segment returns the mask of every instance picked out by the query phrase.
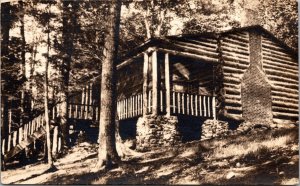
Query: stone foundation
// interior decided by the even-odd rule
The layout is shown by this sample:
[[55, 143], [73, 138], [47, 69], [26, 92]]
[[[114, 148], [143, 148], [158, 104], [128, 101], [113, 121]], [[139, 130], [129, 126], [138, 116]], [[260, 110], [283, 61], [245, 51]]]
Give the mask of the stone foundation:
[[223, 135], [227, 135], [228, 131], [228, 122], [216, 120], [207, 119], [203, 124], [202, 127], [202, 131], [201, 140], [211, 139], [212, 138]]
[[178, 120], [176, 116], [172, 116], [168, 117], [164, 116], [159, 116], [145, 115], [147, 116], [140, 117], [137, 122], [136, 148], [143, 151], [148, 150], [159, 147], [170, 146], [179, 142], [180, 137], [179, 137], [177, 128], [178, 122]]

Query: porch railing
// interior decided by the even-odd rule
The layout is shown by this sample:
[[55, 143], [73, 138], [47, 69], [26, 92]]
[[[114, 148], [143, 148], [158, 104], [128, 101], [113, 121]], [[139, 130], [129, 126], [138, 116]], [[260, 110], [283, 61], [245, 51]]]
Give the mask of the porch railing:
[[172, 96], [171, 101], [171, 113], [173, 114], [194, 115], [192, 116], [210, 117], [215, 118], [216, 116], [215, 96], [192, 94], [177, 92], [171, 92]]
[[[174, 115], [182, 114], [183, 115], [189, 115], [203, 117], [212, 118], [216, 118], [215, 100], [214, 96], [203, 95], [183, 93], [179, 92], [171, 92], [171, 106], [170, 104], [171, 110], [171, 114]], [[117, 102], [117, 110], [118, 116], [120, 120], [125, 119], [141, 116], [143, 113], [143, 94], [138, 94], [125, 99], [121, 100]], [[160, 91], [159, 100], [159, 112], [166, 113], [166, 95], [165, 91]], [[150, 114], [152, 111], [152, 91], [147, 92], [147, 114]]]

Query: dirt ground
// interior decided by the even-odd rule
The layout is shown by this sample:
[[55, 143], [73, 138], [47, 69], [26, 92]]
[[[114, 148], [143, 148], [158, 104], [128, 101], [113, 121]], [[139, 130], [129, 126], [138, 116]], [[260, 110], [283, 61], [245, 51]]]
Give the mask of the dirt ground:
[[[270, 185], [294, 185], [299, 183], [298, 174], [299, 161], [298, 148], [298, 129], [283, 131], [277, 131], [278, 134], [269, 134], [275, 138], [284, 136], [289, 137], [290, 141], [283, 141], [287, 145], [264, 148], [242, 155], [227, 155], [225, 150], [230, 146], [240, 144], [241, 141], [250, 139], [249, 144], [256, 142], [263, 143], [274, 140], [267, 137], [261, 137], [266, 135], [265, 131], [258, 132], [241, 136], [228, 136], [225, 138], [206, 141], [196, 141], [179, 145], [175, 147], [154, 150], [150, 152], [136, 153], [134, 155], [125, 157], [119, 165], [109, 170], [105, 170], [95, 173], [91, 171], [94, 167], [97, 161], [97, 145], [85, 142], [78, 144], [69, 150], [67, 155], [57, 160], [55, 164], [58, 170], [54, 172], [46, 172], [46, 165], [41, 162], [14, 169], [9, 169], [1, 172], [1, 183], [4, 184], [223, 184], [230, 185], [234, 184], [255, 185], [253, 184]], [[221, 158], [216, 154], [220, 152], [224, 152]]]

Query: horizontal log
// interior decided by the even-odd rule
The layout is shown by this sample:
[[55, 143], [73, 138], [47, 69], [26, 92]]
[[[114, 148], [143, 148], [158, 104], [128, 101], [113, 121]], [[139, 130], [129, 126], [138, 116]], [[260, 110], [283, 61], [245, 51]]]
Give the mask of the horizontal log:
[[226, 118], [231, 119], [238, 121], [243, 121], [244, 120], [242, 116], [242, 114], [236, 114], [225, 112], [224, 115]]
[[179, 44], [173, 43], [171, 44], [173, 45], [177, 48], [179, 49], [177, 50], [182, 50], [186, 52], [196, 53], [200, 55], [203, 55], [208, 57], [212, 57], [218, 59], [219, 57], [217, 52], [212, 52], [208, 50], [206, 49], [208, 48], [203, 48], [197, 47], [197, 48], [189, 46], [183, 44]]
[[208, 62], [217, 63], [220, 61], [218, 59], [214, 58], [201, 55], [199, 55], [187, 52], [182, 52], [174, 50], [166, 49], [162, 48], [158, 48], [158, 50], [164, 52], [168, 52], [170, 54], [174, 55], [178, 55], [191, 58], [193, 59], [204, 60], [204, 62]]
[[272, 94], [272, 96], [273, 102], [274, 100], [283, 102], [287, 104], [292, 103], [293, 103], [297, 105], [298, 105], [299, 101], [298, 96], [297, 98], [293, 98], [288, 96], [278, 96], [274, 95], [273, 91]]
[[246, 70], [247, 69], [243, 69], [227, 66], [223, 65], [225, 66], [223, 66], [224, 72], [225, 73], [230, 73], [243, 74]]
[[262, 55], [270, 56], [273, 57], [278, 58], [282, 60], [292, 61], [296, 61], [295, 59], [289, 56], [285, 56], [280, 54], [278, 54], [272, 51], [275, 51], [273, 50], [262, 50]]
[[289, 72], [298, 73], [298, 66], [293, 65], [289, 65], [285, 64], [275, 61], [269, 60], [265, 58], [263, 58], [263, 63], [266, 64], [273, 66], [280, 67], [285, 69], [289, 71]]
[[216, 49], [217, 49], [217, 43], [213, 43], [209, 42], [196, 40], [192, 39], [190, 39], [188, 40], [194, 43], [196, 43], [203, 46], [210, 47]]
[[275, 62], [277, 62], [292, 66], [296, 66], [296, 67], [298, 66], [297, 61], [295, 61], [280, 59], [280, 58], [267, 55], [262, 55], [263, 59], [265, 59]]
[[267, 48], [271, 49], [285, 53], [286, 51], [281, 47], [276, 44], [272, 43], [274, 42], [271, 43], [264, 39], [262, 39], [262, 46], [263, 48]]
[[225, 66], [232, 67], [238, 69], [240, 69], [244, 71], [247, 69], [248, 69], [249, 65], [249, 63], [247, 64], [246, 65], [238, 62], [229, 60], [225, 60], [224, 63], [224, 68]]
[[291, 58], [293, 62], [294, 61], [296, 60], [297, 62], [297, 57], [290, 54], [284, 51], [274, 50], [275, 49], [265, 48], [263, 46], [262, 51], [263, 52], [271, 52], [273, 55], [273, 53], [281, 56]]
[[124, 67], [132, 63], [133, 62], [137, 62], [136, 58], [137, 59], [143, 57], [144, 53], [143, 55], [143, 52], [136, 54], [135, 56], [131, 57], [130, 58], [125, 60], [119, 64], [118, 64], [116, 68], [118, 69], [116, 70], [119, 70]]
[[250, 61], [250, 56], [248, 55], [239, 54], [235, 52], [229, 52], [225, 50], [222, 51], [223, 55], [230, 56], [234, 57], [235, 58], [241, 59], [247, 61], [247, 62]]
[[279, 67], [277, 67], [273, 65], [270, 65], [265, 63], [264, 62], [263, 67], [267, 73], [268, 74], [272, 75], [288, 77], [294, 79], [298, 79], [298, 73], [292, 72], [292, 70]]
[[240, 41], [244, 42], [249, 43], [249, 37], [245, 36], [241, 36], [236, 34], [230, 34], [226, 35], [227, 37]]
[[235, 95], [225, 94], [224, 98], [225, 96], [225, 99], [232, 100], [236, 100], [241, 101], [241, 95]]
[[298, 119], [293, 120], [287, 119], [283, 119], [273, 118], [273, 123], [278, 124], [288, 125], [295, 124], [295, 123], [297, 120]]
[[249, 45], [249, 44], [242, 43], [238, 43], [240, 42], [235, 40], [230, 39], [226, 38], [228, 39], [222, 39], [221, 42], [221, 47], [224, 48], [236, 49], [241, 50], [249, 54], [250, 54]]
[[295, 89], [293, 90], [298, 90], [299, 87], [297, 83], [291, 83], [283, 82], [275, 81], [271, 81], [273, 84], [274, 85], [286, 88]]
[[224, 54], [226, 55], [222, 55], [223, 58], [226, 63], [226, 60], [228, 60], [232, 62], [238, 62], [240, 64], [249, 65], [250, 63], [250, 59], [248, 60], [243, 59], [228, 55]]
[[218, 55], [217, 51], [215, 47], [214, 48], [201, 45], [197, 44], [195, 44], [187, 42], [177, 41], [172, 42], [180, 45], [186, 46], [197, 49], [201, 49], [205, 51], [211, 52], [212, 53]]
[[233, 39], [228, 37], [223, 37], [225, 38], [222, 38], [221, 42], [221, 46], [225, 43], [229, 44], [227, 43], [229, 43], [233, 45], [243, 47], [248, 48], [248, 52], [249, 50], [249, 42], [244, 42]]
[[224, 71], [223, 75], [224, 73], [224, 77], [229, 77], [232, 78], [230, 77], [235, 78], [241, 79], [242, 78], [242, 74], [234, 73], [236, 72], [232, 73], [229, 73]]
[[282, 107], [272, 106], [273, 113], [274, 112], [281, 112], [287, 114], [299, 114], [299, 110], [298, 109], [286, 108]]
[[242, 105], [241, 101], [234, 100], [230, 99], [225, 99], [224, 103], [226, 104], [224, 105], [237, 107], [242, 107]]
[[206, 44], [206, 42], [210, 43], [217, 44], [217, 39], [215, 38], [200, 37], [199, 37], [196, 39], [194, 39], [198, 41], [205, 42]]
[[224, 83], [224, 87], [231, 88], [239, 90], [241, 89], [241, 84], [236, 84], [224, 82], [223, 85]]
[[284, 92], [286, 91], [276, 89], [277, 87], [273, 88], [272, 89], [272, 96], [277, 96], [289, 98], [293, 99], [297, 99], [298, 101], [299, 97], [299, 96], [297, 92], [289, 93], [291, 92]]
[[295, 113], [291, 113], [279, 112], [274, 112], [273, 110], [273, 117], [290, 117], [295, 118], [293, 117], [298, 118], [299, 114]]
[[229, 48], [225, 47], [224, 46], [222, 52], [225, 53], [223, 52], [227, 53], [225, 52], [233, 53], [238, 55], [249, 56], [250, 55], [249, 52], [236, 49]]
[[242, 107], [240, 106], [229, 106], [225, 105], [225, 109], [228, 110], [241, 111], [242, 111]]
[[240, 89], [236, 89], [228, 87], [224, 87], [225, 94], [231, 94], [240, 95]]
[[299, 107], [298, 103], [286, 102], [284, 102], [276, 100], [272, 100], [273, 107], [274, 106], [275, 106], [287, 108], [292, 108], [297, 109], [298, 112], [298, 107]]
[[298, 84], [298, 80], [296, 80], [291, 78], [279, 76], [273, 75], [266, 75], [269, 77], [267, 78], [273, 81], [285, 82]]
[[239, 84], [241, 83], [241, 79], [237, 77], [234, 77], [230, 76], [232, 77], [228, 76], [224, 76], [224, 82], [229, 82]]
[[272, 87], [271, 85], [271, 90], [284, 92], [292, 94], [298, 94], [298, 90], [294, 89], [287, 88], [279, 86], [273, 85]]

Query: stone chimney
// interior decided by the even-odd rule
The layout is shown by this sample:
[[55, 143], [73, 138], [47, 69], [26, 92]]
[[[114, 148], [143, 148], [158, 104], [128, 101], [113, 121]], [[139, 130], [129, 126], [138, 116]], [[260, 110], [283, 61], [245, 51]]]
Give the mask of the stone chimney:
[[258, 0], [249, 0], [245, 2], [245, 6], [243, 8], [243, 12], [242, 10], [240, 17], [241, 15], [241, 26], [243, 27], [255, 25], [260, 25], [261, 23], [261, 18], [259, 16], [257, 9], [259, 8], [260, 4]]

